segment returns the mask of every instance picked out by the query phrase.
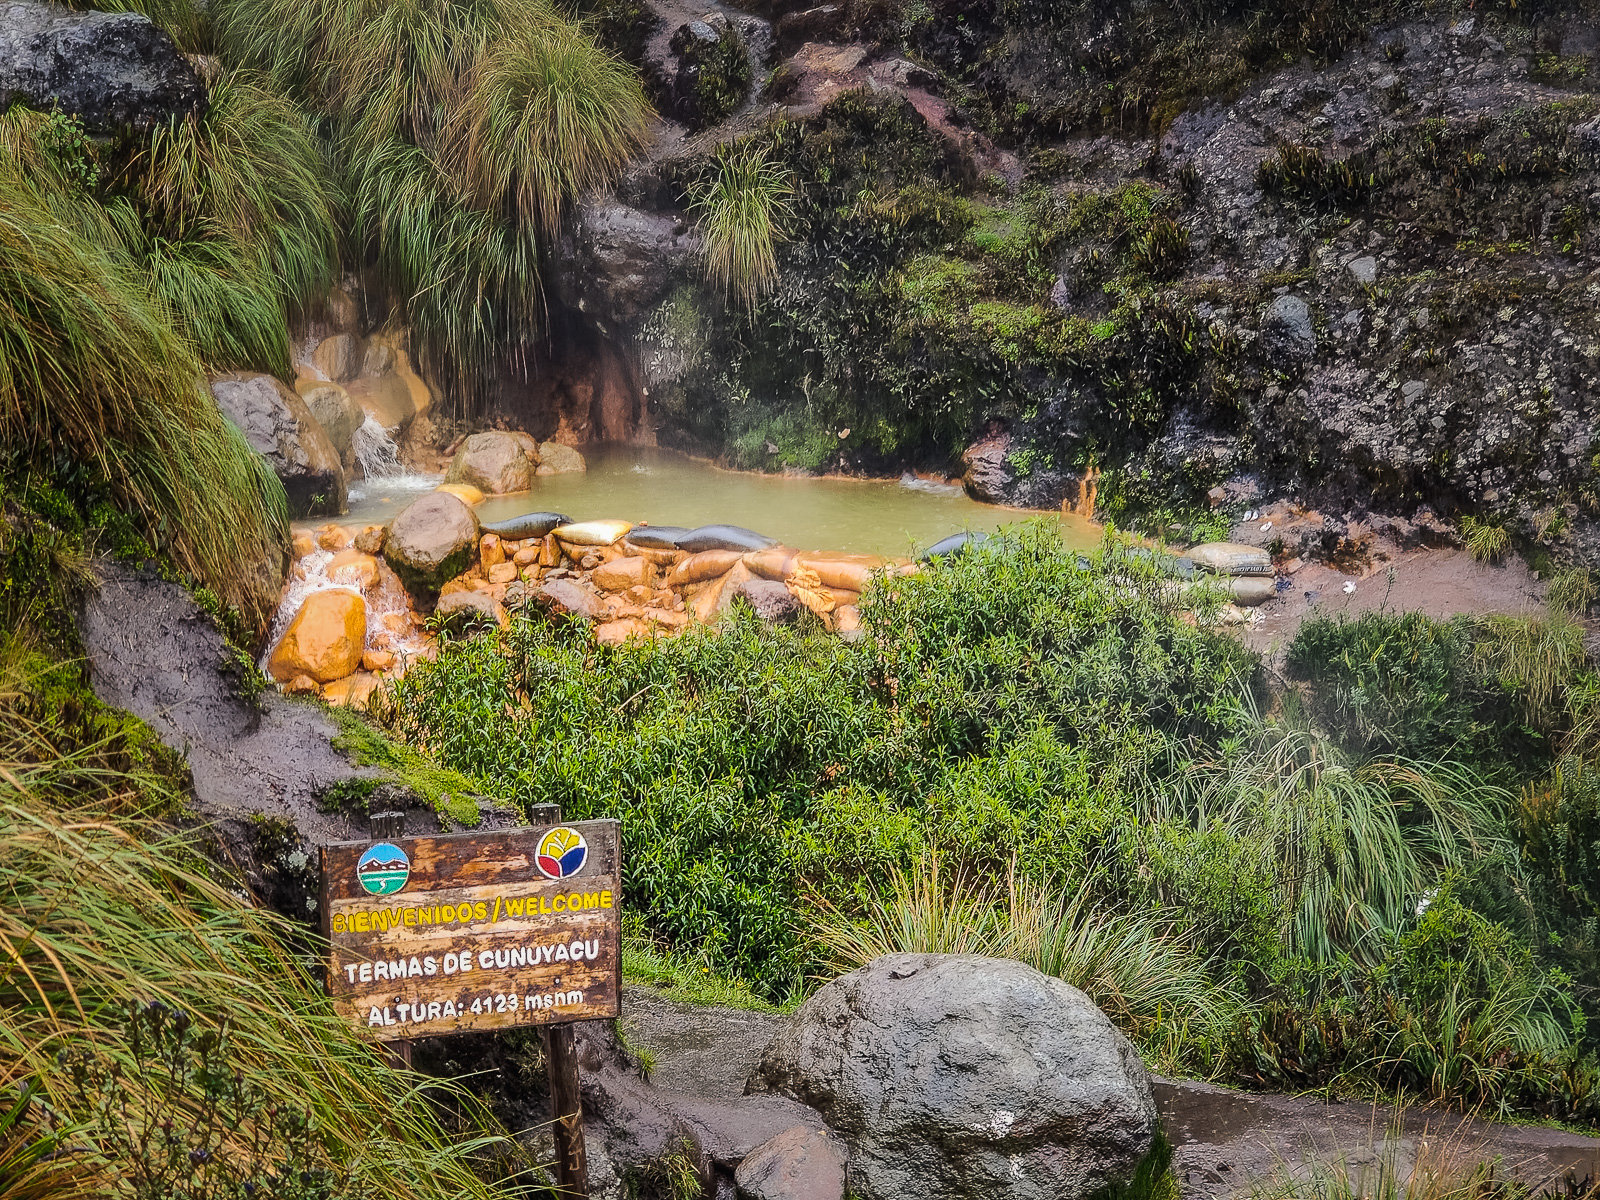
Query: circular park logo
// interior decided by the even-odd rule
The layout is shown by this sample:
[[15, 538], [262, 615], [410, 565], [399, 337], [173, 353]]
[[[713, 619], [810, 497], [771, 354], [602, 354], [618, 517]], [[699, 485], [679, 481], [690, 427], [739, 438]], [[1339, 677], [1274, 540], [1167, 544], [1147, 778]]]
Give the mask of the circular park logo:
[[548, 878], [559, 879], [575, 875], [581, 870], [587, 860], [587, 844], [581, 833], [574, 829], [565, 826], [552, 829], [540, 840], [536, 858], [538, 869]]
[[385, 842], [372, 845], [358, 859], [358, 877], [363, 887], [370, 895], [389, 895], [399, 892], [405, 885], [409, 877], [410, 863], [407, 854], [395, 844]]

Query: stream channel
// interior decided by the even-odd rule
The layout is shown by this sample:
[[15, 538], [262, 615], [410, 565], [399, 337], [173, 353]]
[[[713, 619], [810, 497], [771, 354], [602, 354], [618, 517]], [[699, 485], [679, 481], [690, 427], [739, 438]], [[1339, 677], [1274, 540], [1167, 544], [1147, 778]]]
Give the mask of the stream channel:
[[[588, 468], [586, 473], [538, 477], [531, 492], [489, 497], [474, 510], [485, 523], [540, 509], [562, 512], [579, 521], [608, 518], [688, 527], [725, 522], [753, 529], [800, 549], [911, 556], [948, 535], [966, 530], [992, 532], [1005, 525], [1045, 514], [985, 505], [971, 499], [957, 486], [904, 477], [901, 481], [770, 475], [723, 470], [703, 461], [662, 449], [617, 445], [583, 446]], [[358, 480], [350, 486], [348, 514], [337, 522], [348, 527], [386, 523], [418, 495], [440, 483], [439, 476], [404, 475]], [[1081, 550], [1099, 545], [1100, 527], [1075, 515], [1049, 514], [1059, 519], [1067, 545]]]

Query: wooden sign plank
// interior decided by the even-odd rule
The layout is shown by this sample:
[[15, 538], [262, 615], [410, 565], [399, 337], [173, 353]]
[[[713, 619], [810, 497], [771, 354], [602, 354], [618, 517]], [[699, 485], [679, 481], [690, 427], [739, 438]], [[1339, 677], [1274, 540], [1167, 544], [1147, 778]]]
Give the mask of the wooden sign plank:
[[323, 848], [322, 926], [331, 946], [327, 987], [338, 1012], [387, 1040], [618, 1016], [620, 1011], [620, 825], [609, 820], [478, 834], [331, 844]]

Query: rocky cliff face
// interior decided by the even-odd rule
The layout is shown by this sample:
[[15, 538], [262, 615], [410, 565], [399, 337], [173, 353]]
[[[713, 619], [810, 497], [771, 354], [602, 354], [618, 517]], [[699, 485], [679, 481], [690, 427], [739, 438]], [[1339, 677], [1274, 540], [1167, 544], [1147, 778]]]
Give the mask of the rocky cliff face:
[[[561, 294], [630, 349], [662, 440], [720, 452], [745, 467], [874, 470], [943, 463], [959, 473], [962, 448], [977, 438], [984, 497], [1048, 506], [1076, 496], [1085, 471], [1103, 470], [1102, 507], [1129, 513], [1238, 497], [1300, 494], [1331, 510], [1481, 512], [1532, 538], [1586, 547], [1596, 504], [1593, 383], [1600, 364], [1600, 268], [1589, 226], [1600, 211], [1600, 107], [1589, 64], [1600, 34], [1595, 16], [1413, 10], [1417, 19], [1395, 23], [1374, 6], [1321, 9], [1267, 31], [1223, 14], [1207, 22], [1164, 9], [1100, 19], [1074, 8], [936, 3], [891, 20], [820, 21], [813, 39], [782, 38], [763, 95], [774, 100], [695, 140], [663, 136], [659, 154], [581, 223]], [[788, 170], [797, 190], [777, 287], [749, 319], [698, 284], [687, 201], [716, 144], [739, 137]]]

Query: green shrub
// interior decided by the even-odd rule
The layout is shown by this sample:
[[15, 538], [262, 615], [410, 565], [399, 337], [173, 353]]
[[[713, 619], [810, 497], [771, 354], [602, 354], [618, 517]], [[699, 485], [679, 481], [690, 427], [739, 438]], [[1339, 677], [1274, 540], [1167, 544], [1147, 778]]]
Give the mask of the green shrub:
[[[840, 901], [936, 847], [992, 872], [1016, 857], [1026, 872], [1080, 878], [1116, 814], [1101, 782], [1153, 753], [1163, 730], [1216, 732], [1236, 711], [1213, 693], [1241, 686], [1250, 660], [1233, 642], [1183, 625], [1152, 574], [1129, 586], [1102, 570], [1084, 570], [1044, 527], [1024, 531], [864, 601], [871, 639], [853, 646], [817, 633], [768, 628], [748, 614], [731, 613], [715, 631], [695, 629], [669, 642], [614, 650], [593, 647], [584, 631], [518, 619], [509, 633], [456, 644], [397, 683], [391, 722], [396, 732], [517, 803], [558, 802], [571, 817], [623, 815], [630, 904], [643, 912], [653, 933], [778, 997], [798, 985], [808, 960], [796, 913], [808, 888]], [[1144, 569], [1113, 552], [1107, 561], [1133, 572]]]
[[1481, 765], [1485, 770], [1521, 772], [1537, 764], [1540, 747], [1517, 717], [1513, 695], [1480, 665], [1476, 652], [1480, 629], [1469, 617], [1442, 621], [1419, 614], [1368, 613], [1354, 619], [1318, 617], [1304, 623], [1287, 651], [1290, 674], [1311, 684], [1311, 712], [1351, 750], [1362, 753], [1393, 754], [1416, 759], [1452, 759]]

